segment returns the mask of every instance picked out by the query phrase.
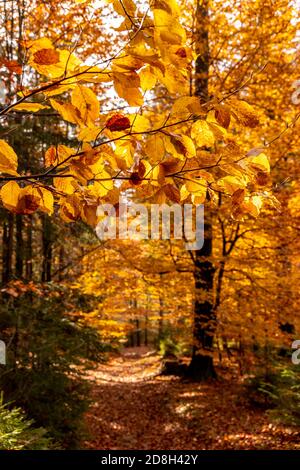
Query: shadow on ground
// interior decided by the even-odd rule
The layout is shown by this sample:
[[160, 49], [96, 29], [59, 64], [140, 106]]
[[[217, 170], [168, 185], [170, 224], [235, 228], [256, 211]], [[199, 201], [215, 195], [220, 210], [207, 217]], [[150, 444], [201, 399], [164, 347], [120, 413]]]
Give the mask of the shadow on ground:
[[86, 417], [90, 438], [83, 443], [87, 449], [122, 450], [136, 449], [147, 450], [258, 449], [300, 449], [300, 434], [291, 428], [271, 424], [265, 411], [251, 408], [242, 386], [226, 378], [208, 383], [197, 384], [183, 381], [175, 377], [156, 376], [160, 368], [160, 359], [154, 352], [143, 350], [130, 350], [121, 356], [113, 359], [106, 365], [102, 365], [95, 371], [90, 373], [89, 379], [93, 381], [92, 392], [92, 405]]

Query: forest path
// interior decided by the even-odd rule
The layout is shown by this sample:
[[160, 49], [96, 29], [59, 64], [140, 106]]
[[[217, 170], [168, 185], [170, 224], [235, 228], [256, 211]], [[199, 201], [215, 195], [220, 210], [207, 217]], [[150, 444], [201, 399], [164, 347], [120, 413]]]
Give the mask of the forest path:
[[242, 387], [231, 380], [222, 379], [214, 382], [197, 384], [180, 380], [174, 377], [159, 376], [160, 364], [158, 356], [144, 348], [129, 348], [120, 357], [114, 358], [107, 364], [100, 365], [98, 369], [89, 373], [89, 380], [93, 381], [91, 397], [93, 402], [86, 417], [90, 437], [83, 445], [88, 449], [111, 450], [143, 449], [148, 450], [177, 450], [236, 449], [300, 449], [300, 435], [289, 428], [272, 424], [264, 411], [251, 408]]

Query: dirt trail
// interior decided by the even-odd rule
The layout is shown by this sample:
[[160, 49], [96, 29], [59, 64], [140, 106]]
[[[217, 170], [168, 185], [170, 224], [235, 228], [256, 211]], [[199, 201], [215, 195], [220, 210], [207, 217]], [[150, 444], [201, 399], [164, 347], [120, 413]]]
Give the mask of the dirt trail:
[[293, 429], [272, 424], [264, 411], [251, 408], [241, 386], [225, 379], [210, 383], [198, 384], [183, 381], [177, 378], [156, 376], [160, 367], [159, 357], [144, 349], [132, 348], [121, 356], [113, 359], [90, 374], [89, 378], [93, 381], [92, 398], [93, 403], [86, 417], [90, 439], [83, 444], [89, 449], [120, 450], [140, 449], [149, 450], [182, 450], [231, 449], [300, 449], [300, 435]]

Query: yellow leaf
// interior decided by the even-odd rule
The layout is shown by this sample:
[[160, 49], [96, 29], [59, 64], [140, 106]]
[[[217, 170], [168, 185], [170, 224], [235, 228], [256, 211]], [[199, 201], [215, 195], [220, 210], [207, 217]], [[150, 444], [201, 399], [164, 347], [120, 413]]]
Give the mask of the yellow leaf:
[[231, 98], [227, 103], [229, 106], [232, 113], [235, 118], [241, 125], [253, 128], [259, 124], [259, 120], [256, 112], [250, 104], [245, 101], [239, 100], [235, 98]]
[[46, 97], [50, 97], [59, 95], [64, 93], [76, 87], [75, 79], [73, 78], [69, 78], [71, 79], [67, 79], [62, 82], [64, 83], [51, 85], [50, 87], [43, 91], [43, 93]]
[[71, 104], [72, 103], [61, 103], [55, 100], [51, 99], [50, 98], [50, 103], [53, 108], [61, 115], [63, 119], [67, 121], [75, 124], [79, 124], [82, 123], [78, 109]]
[[89, 180], [93, 179], [94, 175], [90, 168], [80, 161], [80, 159], [72, 159], [72, 161], [69, 168], [69, 173], [73, 175], [79, 180], [81, 184], [86, 185]]
[[98, 149], [94, 149], [88, 144], [83, 144], [82, 150], [85, 152], [79, 157], [77, 157], [83, 165], [84, 165], [89, 168], [89, 170], [94, 174], [92, 175], [97, 176], [103, 169], [103, 162], [105, 154], [104, 151], [100, 154], [100, 152]]
[[118, 71], [122, 72], [125, 70], [130, 70], [135, 71], [140, 69], [144, 64], [143, 60], [137, 57], [135, 57], [125, 52], [125, 54], [114, 59], [112, 68], [114, 71]]
[[180, 10], [178, 4], [176, 0], [155, 0], [153, 3], [153, 9], [158, 9], [162, 10], [171, 15], [177, 16], [180, 14]]
[[157, 163], [157, 162], [162, 160], [165, 154], [165, 148], [163, 138], [159, 134], [156, 134], [148, 136], [147, 141], [146, 141], [144, 150], [151, 163]]
[[187, 189], [185, 184], [183, 185], [182, 186], [180, 190], [180, 200], [183, 201], [187, 199], [190, 195], [190, 193]]
[[139, 89], [140, 85], [140, 77], [135, 71], [131, 71], [127, 73], [123, 73], [115, 72], [113, 74], [114, 86], [116, 91], [119, 96], [127, 101], [130, 106], [139, 106], [143, 104], [143, 97]]
[[41, 103], [20, 103], [22, 104], [18, 104], [13, 107], [12, 110], [22, 111], [35, 112], [39, 111], [43, 109], [49, 108], [48, 106], [40, 104]]
[[187, 118], [192, 115], [199, 115], [203, 114], [203, 111], [201, 107], [199, 98], [197, 97], [193, 97], [187, 96], [185, 97], [181, 97], [176, 100], [172, 108], [172, 114], [174, 114], [179, 117], [183, 118]]
[[64, 221], [68, 222], [72, 222], [77, 220], [80, 218], [81, 206], [81, 202], [79, 198], [75, 193], [64, 198], [61, 198], [60, 205], [60, 215]]
[[199, 179], [190, 179], [185, 182], [185, 186], [186, 190], [190, 193], [192, 198], [192, 202], [196, 204], [201, 204], [205, 201], [206, 197], [207, 189], [207, 181], [201, 178]]
[[124, 141], [116, 141], [116, 147], [114, 155], [118, 164], [118, 167], [123, 170], [127, 169], [132, 166], [134, 160], [134, 156], [135, 146], [134, 146], [132, 141], [126, 141], [128, 140]]
[[228, 134], [226, 129], [218, 123], [216, 119], [213, 111], [210, 111], [207, 116], [206, 121], [207, 122], [210, 129], [213, 133], [215, 137], [215, 139], [221, 140], [225, 140]]
[[260, 196], [253, 196], [248, 200], [250, 201], [245, 201], [242, 205], [242, 207], [245, 211], [251, 215], [256, 218], [258, 217], [263, 204], [262, 199]]
[[100, 109], [100, 105], [98, 100], [95, 94], [91, 89], [81, 85], [78, 85], [73, 91], [71, 97], [71, 104], [79, 110], [81, 120], [85, 123], [89, 121], [95, 121], [99, 117]]
[[19, 186], [16, 182], [12, 181], [11, 181], [7, 183], [1, 188], [0, 194], [2, 201], [4, 207], [11, 211], [15, 211], [18, 204], [19, 197], [20, 191], [21, 191]]
[[88, 224], [93, 227], [97, 227], [96, 226], [99, 221], [99, 217], [97, 217], [97, 212], [98, 204], [94, 203], [92, 204], [84, 204], [81, 211], [81, 216], [82, 220]]
[[260, 154], [256, 156], [252, 157], [251, 158], [249, 167], [256, 170], [266, 171], [264, 172], [270, 173], [270, 164], [267, 155], [263, 153]]
[[169, 64], [164, 75], [159, 69], [155, 72], [158, 77], [160, 82], [165, 85], [170, 94], [175, 94], [188, 94], [189, 83], [187, 70], [183, 70], [179, 69], [176, 65]]
[[191, 135], [194, 140], [195, 140], [198, 147], [210, 147], [214, 146], [215, 138], [214, 134], [208, 124], [205, 120], [197, 120], [192, 126], [191, 131]]
[[145, 169], [145, 172], [143, 176], [144, 179], [141, 184], [145, 186], [148, 185], [148, 178], [150, 178], [152, 170], [151, 164], [146, 160], [143, 160], [143, 165]]
[[77, 184], [74, 178], [72, 177], [54, 177], [53, 180], [54, 187], [61, 193], [68, 194], [73, 194], [76, 188], [76, 184]]
[[18, 158], [12, 147], [3, 140], [0, 140], [0, 173], [4, 173], [12, 175], [17, 175]]
[[103, 127], [95, 126], [92, 125], [84, 127], [81, 128], [79, 133], [78, 134], [78, 139], [83, 142], [90, 142], [96, 140], [100, 136], [101, 132], [103, 129]]
[[10, 186], [11, 191], [14, 193], [12, 198], [6, 202], [6, 207], [16, 213], [25, 215], [34, 213], [39, 207], [40, 201], [40, 196], [36, 188], [30, 185], [22, 189], [21, 190], [16, 182], [15, 184]]
[[98, 198], [103, 198], [109, 191], [113, 189], [114, 185], [110, 175], [104, 170], [99, 174], [97, 176], [97, 181], [95, 181], [93, 185], [89, 186], [90, 193]]
[[221, 170], [231, 175], [241, 177], [243, 174], [243, 169], [240, 167], [243, 166], [235, 163], [230, 163], [232, 164], [220, 164], [219, 167]]
[[51, 40], [47, 38], [38, 38], [40, 39], [32, 40], [26, 40], [22, 42], [23, 46], [27, 48], [25, 49], [29, 49], [30, 53], [33, 54], [37, 51], [43, 49], [53, 48], [53, 46]]
[[175, 32], [173, 27], [173, 31], [169, 31], [168, 29], [163, 29], [165, 30], [160, 31], [160, 39], [169, 44], [173, 44], [173, 45], [177, 44], [180, 45], [181, 43], [181, 35], [176, 32], [176, 29]]
[[115, 11], [119, 14], [126, 17], [127, 19], [128, 15], [134, 18], [134, 14], [136, 10], [136, 6], [134, 2], [131, 0], [122, 0], [122, 3], [118, 0], [112, 0], [113, 6]]
[[95, 83], [109, 82], [112, 81], [112, 74], [110, 70], [104, 70], [99, 67], [95, 66], [90, 66], [85, 65], [78, 67], [78, 72], [77, 80], [80, 81]]
[[[145, 64], [149, 64], [152, 68], [151, 70], [154, 74], [155, 68], [157, 68], [163, 73], [165, 72], [166, 68], [162, 62], [159, 57], [159, 54], [155, 53], [154, 54], [152, 49], [148, 49], [144, 44], [140, 43], [140, 44], [134, 46], [134, 47], [130, 46], [130, 54], [134, 57], [140, 60]], [[149, 27], [153, 28], [153, 24], [151, 22], [151, 26], [149, 23]]]
[[40, 198], [33, 186], [28, 186], [22, 189], [19, 186], [16, 182], [10, 181], [3, 186], [0, 193], [3, 205], [9, 210], [18, 214], [31, 214], [37, 210], [40, 202]]
[[219, 179], [217, 183], [219, 187], [223, 189], [227, 192], [231, 194], [232, 194], [239, 189], [242, 189], [246, 187], [247, 181], [244, 179], [229, 175]]
[[131, 125], [131, 130], [134, 132], [145, 132], [150, 130], [151, 129], [151, 125], [149, 119], [142, 115], [138, 114], [136, 114], [129, 116], [129, 117]]
[[45, 166], [47, 167], [58, 164], [63, 164], [61, 163], [65, 161], [72, 155], [76, 156], [76, 150], [60, 144], [56, 147], [52, 146], [48, 149], [47, 150], [45, 154]]
[[45, 48], [38, 50], [32, 54], [29, 60], [29, 64], [36, 70], [41, 74], [51, 78], [58, 78], [69, 73], [73, 73], [80, 64], [79, 59], [72, 53], [66, 50], [56, 50], [52, 48]]
[[151, 71], [151, 68], [152, 67], [148, 66], [141, 70], [139, 74], [141, 87], [143, 91], [145, 91], [153, 89], [156, 83], [157, 79], [156, 75]]
[[165, 170], [163, 166], [159, 164], [159, 165], [154, 166], [150, 174], [151, 182], [154, 186], [163, 185], [165, 182]]
[[196, 152], [195, 147], [193, 141], [189, 137], [185, 135], [179, 136], [169, 134], [171, 135], [164, 135], [163, 137], [166, 151], [172, 155], [172, 157], [177, 158], [182, 160], [185, 158], [191, 158], [195, 156]]
[[182, 135], [180, 139], [185, 148], [186, 149], [185, 154], [187, 158], [191, 158], [195, 156], [196, 156], [196, 151], [194, 143], [191, 138], [186, 135]]
[[40, 200], [39, 207], [42, 211], [48, 213], [46, 214], [52, 215], [53, 213], [54, 207], [53, 209], [54, 204], [54, 200], [53, 195], [49, 190], [43, 187], [37, 187], [37, 192], [40, 197]]
[[182, 45], [180, 44], [186, 40], [186, 34], [184, 28], [180, 24], [174, 17], [174, 16], [166, 11], [159, 9], [154, 9], [154, 24], [155, 26], [154, 35], [156, 42], [163, 41], [169, 44], [173, 44]]

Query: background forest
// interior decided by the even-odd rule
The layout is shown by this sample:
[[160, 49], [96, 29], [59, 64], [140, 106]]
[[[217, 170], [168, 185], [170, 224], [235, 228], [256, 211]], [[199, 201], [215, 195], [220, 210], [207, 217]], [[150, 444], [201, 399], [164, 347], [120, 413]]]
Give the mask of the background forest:
[[[6, 345], [6, 364], [0, 364], [0, 449], [123, 449], [300, 448], [300, 367], [292, 363], [292, 342], [300, 338], [299, 287], [300, 276], [299, 211], [299, 158], [300, 94], [299, 3], [295, 0], [221, 0], [143, 0], [78, 0], [51, 1], [3, 0], [0, 4], [0, 240], [0, 338]], [[200, 250], [186, 250], [185, 242], [172, 236], [165, 240], [99, 240], [95, 228], [101, 220], [96, 211], [99, 203], [111, 203], [118, 211], [119, 197], [128, 202], [167, 204], [205, 204], [204, 245]], [[168, 437], [162, 437], [160, 429], [165, 418]], [[212, 430], [212, 416], [219, 423]]]

